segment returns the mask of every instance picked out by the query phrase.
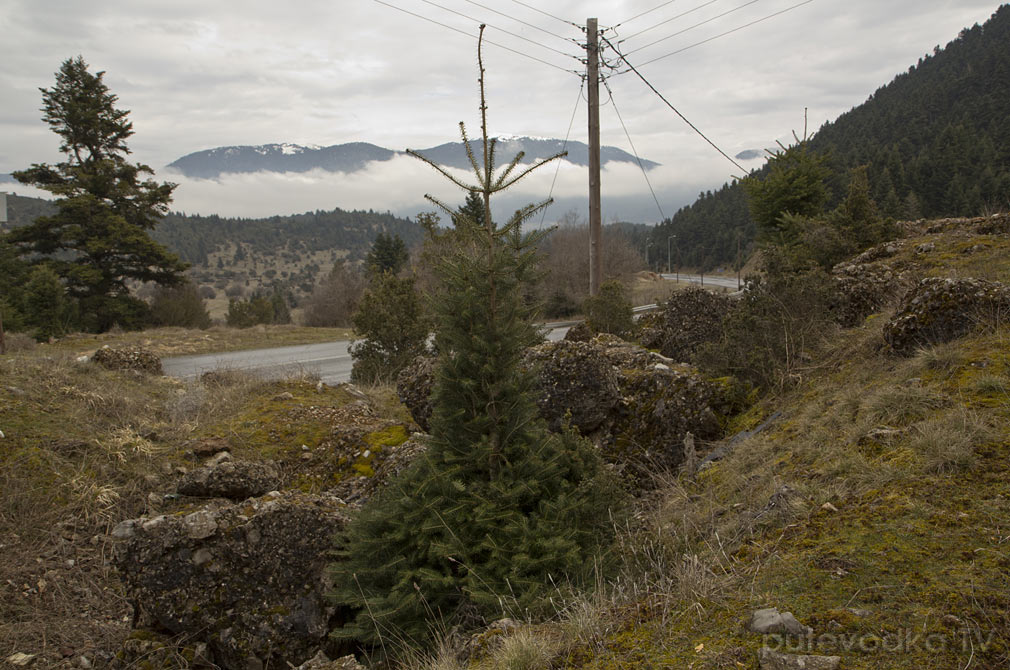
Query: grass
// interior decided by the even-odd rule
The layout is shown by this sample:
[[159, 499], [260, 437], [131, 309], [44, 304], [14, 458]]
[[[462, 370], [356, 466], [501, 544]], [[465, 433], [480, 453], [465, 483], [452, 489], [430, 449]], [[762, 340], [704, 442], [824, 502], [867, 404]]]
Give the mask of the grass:
[[79, 355], [92, 353], [103, 346], [142, 346], [163, 357], [171, 356], [192, 355], [347, 340], [353, 338], [353, 330], [345, 328], [314, 328], [290, 325], [261, 325], [245, 329], [238, 329], [221, 326], [214, 326], [206, 330], [195, 330], [179, 328], [161, 328], [138, 331], [123, 331], [100, 334], [76, 334], [65, 337], [51, 345], [44, 345], [46, 349]]

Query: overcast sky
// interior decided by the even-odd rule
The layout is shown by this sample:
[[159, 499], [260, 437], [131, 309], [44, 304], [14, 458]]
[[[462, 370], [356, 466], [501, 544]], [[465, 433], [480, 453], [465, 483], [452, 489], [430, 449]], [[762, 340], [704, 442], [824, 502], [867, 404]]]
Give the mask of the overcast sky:
[[[465, 120], [472, 135], [479, 134], [475, 37], [477, 20], [487, 23], [486, 39], [515, 50], [487, 45], [485, 52], [490, 131], [495, 133], [565, 138], [580, 89], [582, 26], [588, 16], [598, 17], [606, 35], [670, 102], [729, 154], [767, 146], [803, 127], [806, 106], [811, 130], [856, 105], [934, 48], [955, 38], [961, 29], [986, 20], [1000, 4], [992, 0], [813, 0], [794, 8], [801, 0], [618, 0], [601, 1], [473, 0], [308, 0], [284, 3], [258, 0], [177, 0], [161, 3], [126, 0], [5, 0], [0, 5], [0, 92], [0, 173], [60, 159], [57, 137], [40, 121], [41, 87], [49, 87], [62, 60], [80, 54], [104, 79], [134, 123], [133, 159], [154, 166], [160, 178], [179, 182], [173, 209], [229, 215], [266, 215], [322, 208], [365, 208], [409, 214], [422, 210], [425, 191], [462, 201], [418, 160], [399, 159], [354, 175], [242, 175], [215, 181], [188, 180], [163, 169], [166, 164], [187, 153], [217, 146], [279, 142], [326, 145], [365, 140], [391, 149], [420, 148], [458, 139], [457, 122]], [[602, 142], [631, 151], [617, 114], [618, 110], [640, 155], [663, 164], [649, 173], [666, 217], [702, 190], [717, 188], [739, 171], [691, 130], [631, 72], [610, 78], [613, 102], [602, 107]], [[657, 221], [660, 215], [638, 167], [610, 165], [603, 177], [605, 217]], [[563, 164], [554, 191], [564, 208], [585, 200], [586, 171]], [[553, 167], [524, 182], [519, 197], [546, 197], [554, 177]], [[570, 137], [586, 142], [586, 104], [580, 101]], [[768, 19], [695, 47], [700, 42], [771, 15]], [[28, 193], [20, 184], [4, 184], [4, 190]]]

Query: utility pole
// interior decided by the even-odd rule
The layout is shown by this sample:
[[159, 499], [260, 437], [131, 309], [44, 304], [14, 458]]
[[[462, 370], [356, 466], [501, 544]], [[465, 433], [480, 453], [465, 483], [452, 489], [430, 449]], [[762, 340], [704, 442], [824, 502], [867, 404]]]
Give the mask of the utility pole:
[[598, 295], [602, 281], [602, 226], [601, 203], [600, 152], [599, 83], [599, 56], [598, 23], [597, 18], [588, 18], [586, 23], [587, 43], [588, 113], [589, 187], [590, 272], [590, 296]]

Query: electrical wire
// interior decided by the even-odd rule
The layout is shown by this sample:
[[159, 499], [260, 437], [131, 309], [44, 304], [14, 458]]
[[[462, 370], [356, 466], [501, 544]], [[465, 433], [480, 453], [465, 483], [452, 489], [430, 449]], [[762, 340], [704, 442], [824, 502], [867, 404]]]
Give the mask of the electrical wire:
[[804, 0], [804, 1], [769, 15], [724, 32], [671, 52], [644, 62], [639, 65], [641, 67], [680, 53], [742, 30], [772, 18], [786, 13], [814, 1], [815, 0]]
[[706, 24], [728, 15], [760, 1], [761, 0], [750, 0], [744, 4], [700, 22], [672, 34], [631, 50], [626, 55], [630, 55], [649, 47]]
[[616, 52], [629, 68], [669, 107], [693, 130], [715, 149], [720, 154], [742, 171], [746, 175], [748, 171], [720, 148], [689, 120], [660, 93], [627, 59], [606, 37], [602, 37], [605, 43]]
[[692, 13], [712, 4], [720, 0], [708, 0], [708, 2], [676, 15], [635, 33], [623, 38], [618, 42], [619, 44], [660, 26]]
[[[562, 152], [566, 151], [567, 145], [574, 122], [585, 85], [587, 77], [583, 76], [579, 91], [576, 98], [576, 101], [562, 148]], [[548, 200], [552, 198], [562, 161], [558, 160], [549, 193]], [[547, 206], [542, 210], [542, 217], [537, 229], [542, 228], [546, 216]]]
[[615, 110], [623, 129], [647, 184], [658, 209], [660, 216], [660, 221], [664, 221], [666, 218], [655, 192], [648, 177], [647, 172], [641, 159], [620, 113], [608, 83], [605, 79], [603, 83], [609, 94]]
[[611, 28], [614, 29], [624, 24], [639, 18], [655, 11], [675, 2], [677, 0], [668, 0], [655, 7], [616, 24]]
[[[422, 15], [391, 4], [383, 0], [373, 0], [373, 2], [386, 6], [419, 19], [435, 24], [466, 36], [475, 39], [478, 37], [460, 29]], [[551, 67], [566, 73], [582, 76], [581, 72], [574, 70], [569, 70], [550, 62], [495, 42], [485, 39], [484, 42]]]
[[466, 0], [464, 1], [476, 6], [504, 17], [548, 35], [567, 42], [572, 42], [580, 46], [582, 45], [577, 39], [564, 37], [536, 25], [514, 17], [510, 15], [472, 0]]
[[535, 11], [563, 23], [574, 26], [580, 29], [584, 29], [584, 27], [571, 21], [558, 17], [532, 5], [526, 3], [519, 0], [512, 0], [514, 3]]
[[420, 0], [423, 2], [434, 7], [438, 8], [479, 24], [484, 24], [491, 28], [535, 45], [581, 62], [581, 59], [571, 54], [535, 41], [521, 35], [490, 24], [485, 21], [480, 20], [453, 9], [444, 6], [430, 0]]

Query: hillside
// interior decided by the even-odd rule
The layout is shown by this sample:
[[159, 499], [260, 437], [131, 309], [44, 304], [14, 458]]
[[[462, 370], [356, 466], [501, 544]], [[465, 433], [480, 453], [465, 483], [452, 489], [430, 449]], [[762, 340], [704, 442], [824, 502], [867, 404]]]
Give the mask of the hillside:
[[[884, 215], [899, 218], [969, 216], [1010, 207], [1010, 52], [1005, 47], [1010, 38], [1010, 5], [1002, 5], [985, 24], [966, 29], [943, 49], [936, 48], [852, 110], [821, 126], [809, 144], [813, 151], [829, 155], [832, 170], [830, 207], [836, 206], [846, 191], [850, 169], [867, 164], [872, 195]], [[655, 245], [664, 246], [671, 235], [676, 235], [684, 266], [710, 268], [734, 262], [738, 237], [746, 250], [756, 235], [742, 187], [736, 181], [716, 191], [701, 194], [696, 202], [678, 211], [669, 221], [656, 227], [653, 240]]]
[[[559, 588], [556, 616], [534, 623], [499, 623], [474, 638], [453, 638], [440, 658], [408, 664], [407, 668], [757, 668], [761, 645], [793, 653], [841, 656], [841, 669], [1002, 668], [1010, 661], [1010, 577], [1006, 555], [1010, 489], [1010, 359], [1006, 355], [1010, 287], [968, 279], [1010, 283], [1010, 215], [902, 224], [903, 236], [838, 267], [836, 277], [863, 277], [893, 297], [852, 328], [835, 328], [805, 347], [790, 388], [767, 396], [725, 426], [725, 439], [697, 445], [707, 465], [670, 470], [653, 468], [608, 562], [617, 568], [598, 592], [573, 599]], [[313, 528], [327, 528], [418, 448], [407, 436], [418, 428], [389, 388], [325, 387], [308, 378], [265, 383], [228, 370], [189, 383], [81, 362], [61, 344], [0, 356], [1, 532], [5, 539], [0, 624], [3, 658], [25, 653], [39, 667], [107, 667], [135, 667], [141, 658], [164, 667], [194, 667], [208, 650], [197, 630], [172, 639], [143, 612], [185, 611], [192, 624], [163, 619], [169, 626], [204, 625], [201, 611], [235, 595], [218, 587], [201, 596], [179, 580], [211, 578], [233, 590], [267, 567], [278, 585], [306, 566], [305, 543], [322, 541]], [[924, 278], [1004, 297], [960, 313], [969, 318], [966, 334], [949, 340], [941, 324], [957, 321], [957, 299], [898, 318], [908, 307], [900, 289]], [[247, 487], [279, 487], [282, 492], [235, 503], [185, 495], [206, 457], [228, 450]], [[799, 637], [751, 633], [745, 626], [753, 611], [772, 607], [792, 613], [812, 634]], [[261, 612], [247, 604], [233, 623], [241, 628], [258, 619], [274, 649], [290, 648], [280, 627], [286, 611], [281, 605]], [[253, 527], [274, 562], [257, 567]], [[223, 530], [200, 549], [207, 516]], [[125, 548], [130, 559], [126, 573], [111, 569]], [[135, 600], [167, 588], [163, 604]], [[146, 537], [165, 543], [167, 553], [138, 542]], [[123, 599], [124, 573], [130, 581], [131, 602]], [[568, 420], [588, 421], [588, 405]]]
[[[381, 232], [399, 235], [409, 247], [419, 243], [424, 235], [421, 227], [409, 219], [403, 219], [387, 213], [342, 210], [338, 209], [259, 219], [229, 218], [171, 213], [152, 231], [152, 237], [192, 265], [188, 275], [198, 284], [222, 292], [211, 304], [213, 314], [218, 317], [228, 305], [223, 292], [230, 287], [243, 294], [278, 284], [298, 300], [309, 294], [320, 278], [329, 272], [337, 260], [359, 261], [365, 257], [375, 238]], [[52, 205], [41, 199], [8, 195], [9, 227], [23, 225], [52, 211]]]

